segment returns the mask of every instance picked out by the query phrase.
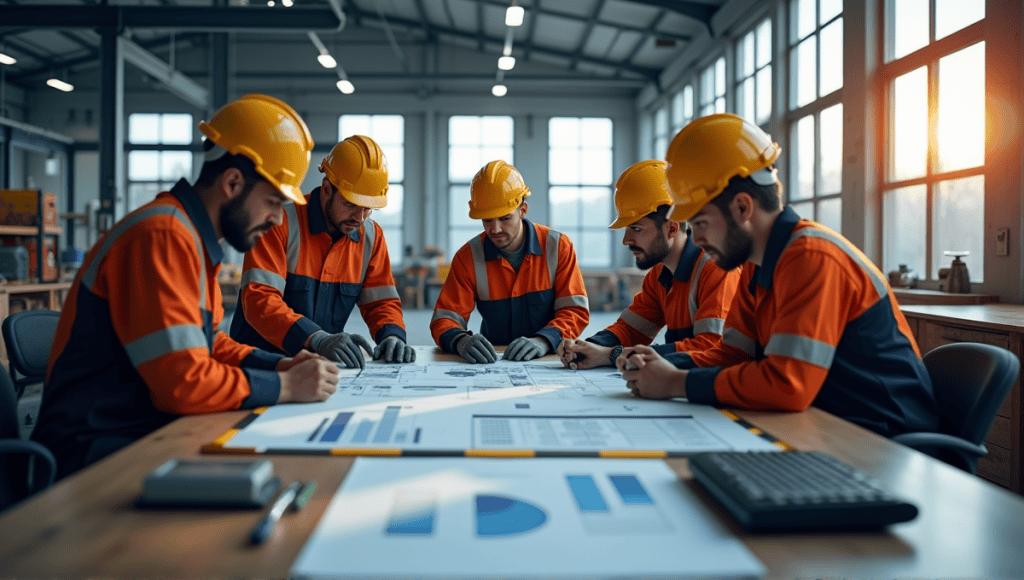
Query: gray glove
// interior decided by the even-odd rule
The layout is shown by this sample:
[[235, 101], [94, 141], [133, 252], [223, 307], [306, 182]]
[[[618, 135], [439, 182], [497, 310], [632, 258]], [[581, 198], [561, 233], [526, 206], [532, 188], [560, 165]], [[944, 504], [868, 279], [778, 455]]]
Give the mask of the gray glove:
[[525, 361], [534, 359], [546, 355], [549, 349], [548, 344], [539, 340], [526, 337], [519, 337], [512, 341], [504, 353], [503, 360], [518, 361]]
[[413, 347], [409, 346], [396, 336], [392, 335], [387, 337], [373, 349], [373, 360], [379, 360], [383, 359], [385, 362], [408, 363], [415, 361], [415, 351]]
[[312, 335], [310, 342], [311, 350], [333, 361], [344, 363], [347, 368], [364, 368], [365, 362], [360, 346], [368, 353], [372, 352], [373, 348], [366, 339], [359, 335], [345, 333], [329, 334], [321, 329]]
[[481, 334], [467, 334], [460, 338], [456, 344], [456, 349], [459, 355], [469, 362], [474, 364], [487, 363], [494, 363], [497, 359], [497, 353], [489, 341]]

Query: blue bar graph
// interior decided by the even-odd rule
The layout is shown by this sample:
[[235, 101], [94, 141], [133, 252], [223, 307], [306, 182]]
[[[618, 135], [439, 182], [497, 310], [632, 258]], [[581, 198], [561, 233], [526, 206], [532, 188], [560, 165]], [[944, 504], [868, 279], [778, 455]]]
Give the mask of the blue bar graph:
[[578, 505], [579, 509], [583, 512], [608, 512], [609, 508], [591, 476], [583, 475], [567, 475], [566, 479]]
[[338, 414], [332, 423], [328, 426], [320, 440], [322, 442], [336, 442], [339, 438], [353, 414], [352, 412], [343, 412]]
[[373, 443], [387, 443], [390, 439], [398, 418], [401, 406], [387, 406], [385, 411], [378, 425], [378, 427], [373, 439]]
[[360, 422], [352, 439], [352, 443], [365, 443], [375, 422], [365, 419]]
[[611, 482], [616, 489], [625, 504], [630, 505], [650, 505], [654, 503], [652, 498], [638, 480], [635, 475], [608, 475]]

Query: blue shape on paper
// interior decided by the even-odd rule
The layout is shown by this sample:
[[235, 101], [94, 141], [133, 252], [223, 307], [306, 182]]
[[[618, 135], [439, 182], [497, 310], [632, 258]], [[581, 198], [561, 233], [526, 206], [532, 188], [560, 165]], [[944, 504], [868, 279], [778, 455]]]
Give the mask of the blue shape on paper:
[[429, 535], [433, 533], [434, 529], [434, 513], [432, 512], [413, 514], [404, 518], [393, 518], [384, 532], [388, 535]]
[[567, 475], [566, 479], [573, 494], [580, 510], [584, 512], [609, 512], [607, 504], [603, 498], [592, 477], [585, 475]]
[[364, 443], [366, 442], [371, 430], [375, 423], [374, 421], [363, 419], [365, 420], [361, 420], [352, 439], [352, 443]]
[[332, 424], [328, 426], [320, 440], [322, 442], [336, 442], [342, 433], [353, 414], [350, 412], [342, 412], [337, 415]]
[[509, 536], [524, 533], [537, 528], [545, 523], [547, 518], [546, 513], [538, 507], [523, 501], [505, 497], [486, 495], [477, 495], [476, 503], [477, 537], [496, 537]]
[[652, 498], [638, 480], [635, 475], [610, 475], [609, 478], [625, 504], [640, 505], [650, 505], [654, 503]]
[[399, 406], [387, 406], [376, 432], [373, 441], [375, 443], [387, 443], [390, 439], [393, 430], [397, 421], [401, 407]]

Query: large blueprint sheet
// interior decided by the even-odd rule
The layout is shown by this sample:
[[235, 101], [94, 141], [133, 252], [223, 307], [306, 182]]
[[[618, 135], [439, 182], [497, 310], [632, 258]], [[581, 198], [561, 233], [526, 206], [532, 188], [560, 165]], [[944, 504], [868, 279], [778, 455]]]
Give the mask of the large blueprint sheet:
[[728, 450], [779, 450], [781, 445], [766, 434], [751, 431], [745, 424], [714, 408], [682, 401], [649, 401], [632, 397], [614, 368], [570, 372], [556, 362], [477, 364], [439, 362], [422, 365], [368, 364], [364, 370], [343, 370], [338, 392], [324, 403], [277, 405], [253, 414], [240, 426], [204, 449], [209, 452], [304, 453], [422, 455], [483, 455], [522, 452], [534, 455], [576, 455], [679, 456], [696, 452]]

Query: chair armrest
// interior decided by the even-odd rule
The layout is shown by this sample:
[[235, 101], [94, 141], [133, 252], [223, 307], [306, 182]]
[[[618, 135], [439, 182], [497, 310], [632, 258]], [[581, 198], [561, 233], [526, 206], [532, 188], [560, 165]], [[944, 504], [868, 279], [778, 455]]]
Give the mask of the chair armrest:
[[979, 458], [987, 454], [987, 448], [983, 445], [977, 445], [961, 438], [941, 433], [918, 432], [895, 435], [890, 440], [918, 450], [935, 449], [946, 449], [963, 453], [970, 457]]
[[[26, 454], [41, 461], [35, 465], [40, 465], [45, 468], [37, 477], [33, 477], [30, 494], [49, 487], [53, 484], [56, 472], [56, 461], [49, 449], [37, 442], [33, 441], [14, 439], [2, 439], [0, 443], [0, 454], [9, 454], [13, 453]], [[45, 484], [40, 484], [39, 481], [45, 481]]]

